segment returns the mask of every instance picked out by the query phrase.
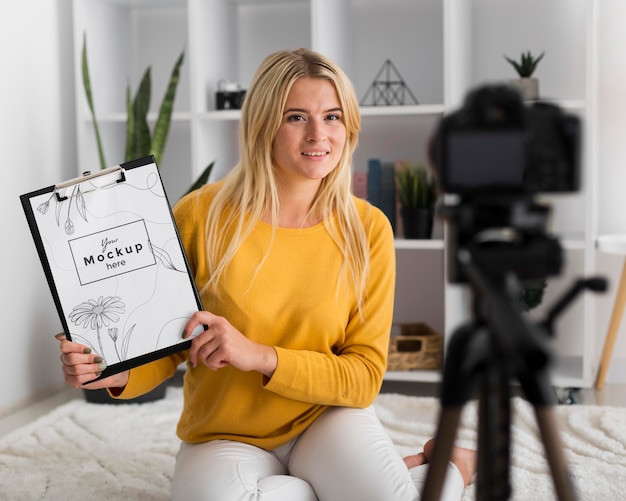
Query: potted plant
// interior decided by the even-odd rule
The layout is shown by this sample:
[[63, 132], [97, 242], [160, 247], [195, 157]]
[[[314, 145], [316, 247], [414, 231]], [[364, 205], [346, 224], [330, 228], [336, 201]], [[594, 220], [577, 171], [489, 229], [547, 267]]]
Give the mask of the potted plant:
[[542, 302], [545, 290], [547, 286], [547, 280], [543, 277], [542, 279], [526, 280], [522, 282], [522, 287], [520, 291], [519, 300], [523, 310], [527, 312], [535, 308]]
[[430, 238], [432, 233], [434, 209], [438, 194], [438, 189], [436, 181], [423, 164], [406, 165], [396, 172], [397, 191], [400, 204], [400, 212], [405, 238], [413, 239]]
[[[151, 67], [146, 68], [134, 98], [132, 100], [130, 84], [126, 89], [126, 107], [127, 111], [125, 161], [129, 161], [153, 154], [159, 167], [167, 141], [176, 92], [180, 75], [180, 70], [184, 57], [183, 51], [178, 58], [172, 70], [166, 91], [160, 106], [156, 122], [151, 132], [148, 122], [148, 117], [151, 95]], [[94, 104], [87, 57], [87, 49], [86, 34], [83, 38], [82, 63], [82, 72], [84, 89], [94, 125], [94, 129], [101, 168], [105, 169], [109, 166], [105, 159]], [[211, 162], [188, 190], [187, 193], [205, 184], [215, 162]]]
[[532, 76], [538, 65], [546, 53], [542, 52], [538, 57], [533, 56], [530, 50], [525, 53], [523, 51], [518, 62], [504, 55], [504, 57], [514, 68], [520, 78], [510, 80], [510, 85], [517, 89], [521, 93], [523, 98], [527, 100], [537, 100], [539, 97], [539, 84], [538, 79]]

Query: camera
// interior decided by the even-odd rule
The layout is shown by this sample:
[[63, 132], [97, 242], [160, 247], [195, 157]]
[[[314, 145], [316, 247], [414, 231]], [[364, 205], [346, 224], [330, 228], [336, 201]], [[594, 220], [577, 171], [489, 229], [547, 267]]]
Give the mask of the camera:
[[554, 104], [538, 101], [526, 106], [517, 91], [507, 86], [489, 85], [477, 89], [469, 93], [461, 109], [443, 118], [436, 133], [433, 155], [437, 170], [439, 185], [444, 192], [472, 196], [488, 193], [505, 194], [530, 194], [542, 192], [575, 192], [580, 186], [579, 140], [581, 135], [580, 120], [574, 115], [568, 114]]
[[448, 251], [448, 280], [452, 283], [468, 282], [459, 254], [470, 255], [473, 263], [497, 281], [512, 273], [521, 281], [541, 279], [560, 273], [563, 264], [562, 249], [557, 239], [547, 234], [546, 230], [551, 208], [536, 201], [534, 195], [540, 193], [572, 193], [580, 188], [580, 148], [581, 126], [579, 118], [565, 112], [557, 105], [546, 102], [524, 103], [519, 93], [508, 86], [489, 85], [470, 91], [460, 109], [442, 118], [435, 131], [431, 144], [431, 157], [441, 191], [457, 197], [446, 197], [457, 200], [456, 204], [445, 203], [438, 208], [437, 214], [450, 223], [447, 241]]
[[[433, 454], [422, 494], [423, 499], [438, 499], [446, 476], [447, 461], [452, 453], [452, 441], [458, 425], [461, 405], [474, 396], [472, 390], [479, 388], [478, 457], [477, 498], [482, 499], [509, 499], [511, 492], [507, 470], [510, 457], [511, 379], [517, 379], [525, 397], [535, 408], [537, 420], [549, 459], [559, 499], [576, 499], [567, 467], [558, 451], [559, 440], [550, 433], [557, 428], [548, 407], [556, 403], [550, 383], [550, 368], [553, 358], [548, 339], [554, 335], [554, 321], [583, 289], [606, 290], [606, 281], [599, 277], [577, 281], [547, 311], [545, 319], [536, 321], [531, 315], [523, 315], [523, 291], [546, 282], [546, 277], [560, 274], [563, 261], [563, 250], [558, 240], [545, 231], [551, 206], [537, 201], [536, 193], [567, 193], [577, 191], [580, 185], [579, 143], [581, 132], [579, 120], [554, 105], [538, 102], [526, 106], [515, 90], [506, 87], [486, 86], [470, 93], [461, 109], [442, 119], [429, 146], [439, 184], [445, 195], [437, 211], [447, 222], [446, 251], [448, 278], [451, 283], [468, 283], [471, 294], [472, 318], [455, 329], [447, 343], [441, 390], [441, 410], [435, 442], [445, 444]], [[492, 471], [487, 471], [491, 465], [499, 465]]]
[[233, 82], [223, 79], [218, 84], [218, 89], [215, 96], [216, 102], [216, 109], [218, 110], [241, 109], [245, 98], [246, 90], [240, 88], [239, 83]]

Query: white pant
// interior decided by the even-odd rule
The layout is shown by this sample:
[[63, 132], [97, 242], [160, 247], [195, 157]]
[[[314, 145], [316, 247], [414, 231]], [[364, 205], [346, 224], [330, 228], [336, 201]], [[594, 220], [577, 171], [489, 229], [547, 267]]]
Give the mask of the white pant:
[[[304, 432], [296, 439], [272, 451], [268, 451], [240, 442], [219, 440], [198, 444], [183, 443], [178, 454], [172, 485], [172, 500], [177, 501], [398, 501], [418, 501], [427, 470], [425, 465], [408, 470], [376, 415], [373, 407], [362, 409], [337, 407], [328, 409]], [[459, 501], [463, 493], [464, 481], [456, 466], [450, 463], [441, 499]]]

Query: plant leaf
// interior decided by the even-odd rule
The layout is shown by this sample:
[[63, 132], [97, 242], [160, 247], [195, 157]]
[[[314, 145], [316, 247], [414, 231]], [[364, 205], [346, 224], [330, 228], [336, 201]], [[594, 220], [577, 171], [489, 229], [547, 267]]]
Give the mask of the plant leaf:
[[95, 111], [92, 94], [87, 56], [87, 49], [86, 34], [84, 33], [83, 39], [82, 62], [82, 69], [83, 83], [85, 92], [92, 118], [94, 127], [101, 169], [105, 169], [107, 166], [104, 155], [101, 138]]
[[77, 210], [80, 216], [86, 221], [87, 221], [87, 212], [86, 205], [83, 194], [79, 187], [77, 191], [76, 200], [76, 204]]
[[208, 165], [202, 173], [190, 187], [185, 194], [187, 194], [199, 188], [207, 183], [210, 174], [215, 162], [213, 161]]
[[137, 324], [133, 324], [129, 329], [124, 337], [122, 341], [122, 347], [121, 349], [122, 351], [121, 356], [125, 361], [127, 357], [129, 344], [131, 337], [133, 331]]
[[130, 82], [129, 84], [128, 82], [126, 90], [126, 110], [127, 114], [126, 135], [125, 161], [129, 161], [134, 159], [135, 143], [134, 137], [135, 124]]
[[157, 166], [160, 164], [167, 140], [177, 87], [180, 77], [180, 68], [184, 59], [184, 50], [176, 62], [172, 71], [167, 89], [160, 107], [159, 114], [155, 126], [153, 134], [150, 152], [155, 158]]
[[[57, 225], [58, 226], [60, 226], [61, 210], [62, 210], [63, 202], [59, 202], [58, 199], [55, 204], [55, 217]], [[65, 196], [65, 190], [63, 190], [60, 194], [61, 196]]]
[[397, 180], [398, 193], [401, 206], [407, 208], [432, 208], [436, 202], [438, 192], [436, 180], [429, 173], [425, 166], [419, 164], [417, 165], [411, 165], [397, 172], [396, 176]]
[[134, 99], [133, 108], [133, 118], [134, 122], [133, 135], [134, 146], [133, 153], [133, 158], [126, 160], [130, 160], [143, 157], [150, 154], [150, 148], [151, 136], [147, 118], [150, 105], [151, 91], [151, 69], [149, 66], [145, 71]]
[[175, 271], [179, 271], [173, 263], [171, 258], [169, 254], [163, 249], [153, 244], [151, 244], [152, 251], [156, 258], [163, 264], [165, 268]]

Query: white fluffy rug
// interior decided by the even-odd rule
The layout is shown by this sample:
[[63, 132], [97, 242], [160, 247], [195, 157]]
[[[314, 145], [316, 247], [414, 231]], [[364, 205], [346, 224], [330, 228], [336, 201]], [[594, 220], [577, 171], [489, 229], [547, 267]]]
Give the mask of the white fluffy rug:
[[[181, 409], [182, 393], [180, 388], [170, 387], [166, 399], [146, 404], [111, 405], [91, 404], [78, 399], [68, 402], [38, 420], [19, 429], [0, 440], [0, 499], [4, 501], [29, 501], [33, 500], [68, 501], [167, 500], [178, 443], [175, 433], [175, 426]], [[626, 409], [576, 405], [557, 408], [562, 437], [581, 500], [626, 499]], [[555, 499], [552, 482], [537, 431], [532, 409], [524, 400], [513, 400], [514, 412], [512, 443], [512, 466], [513, 499], [533, 501]], [[401, 453], [415, 453], [434, 434], [439, 405], [437, 399], [412, 397], [395, 394], [381, 394], [376, 405], [381, 419]], [[475, 445], [477, 416], [474, 402], [464, 408], [458, 440], [461, 445]], [[463, 501], [474, 500], [474, 486], [470, 485], [464, 493]]]

